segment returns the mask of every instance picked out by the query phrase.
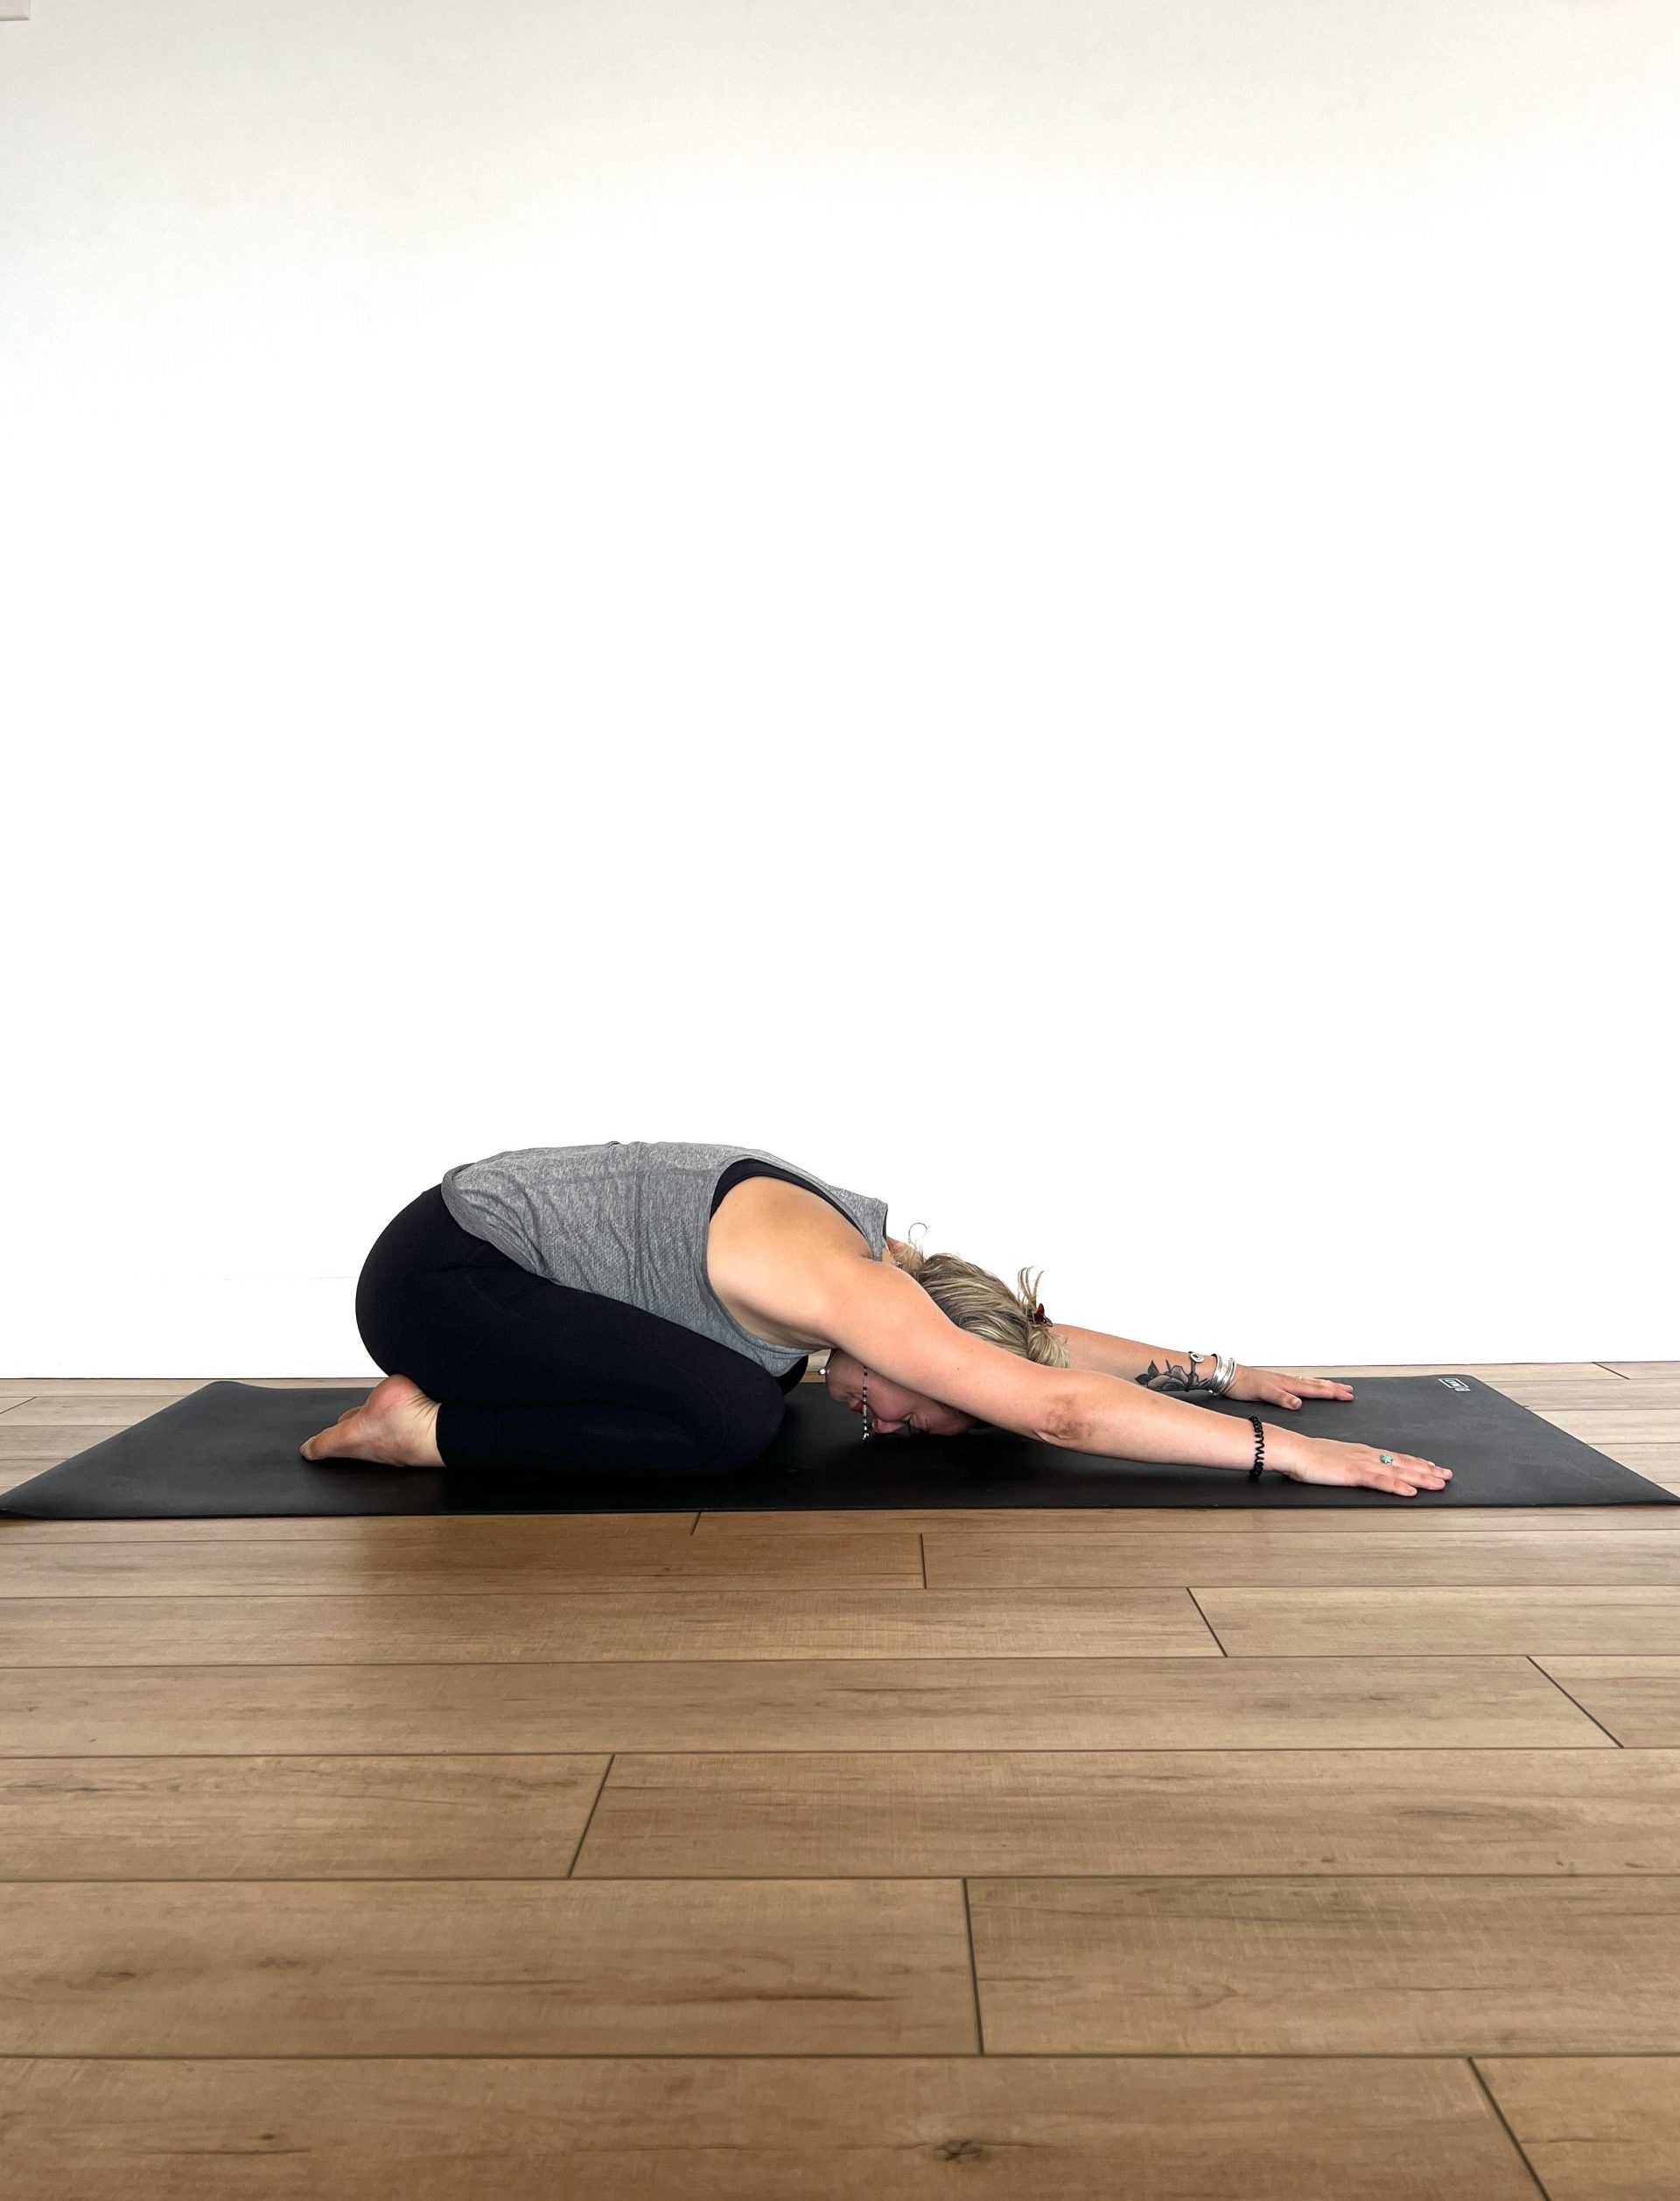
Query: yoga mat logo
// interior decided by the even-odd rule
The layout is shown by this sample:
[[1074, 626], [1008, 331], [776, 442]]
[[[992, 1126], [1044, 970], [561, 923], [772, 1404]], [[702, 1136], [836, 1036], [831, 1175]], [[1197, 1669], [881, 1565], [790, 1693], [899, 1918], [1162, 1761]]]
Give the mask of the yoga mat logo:
[[1445, 1386], [1463, 1392], [1467, 1392], [1471, 1387], [1467, 1383], [1455, 1377], [1441, 1377], [1437, 1379]]

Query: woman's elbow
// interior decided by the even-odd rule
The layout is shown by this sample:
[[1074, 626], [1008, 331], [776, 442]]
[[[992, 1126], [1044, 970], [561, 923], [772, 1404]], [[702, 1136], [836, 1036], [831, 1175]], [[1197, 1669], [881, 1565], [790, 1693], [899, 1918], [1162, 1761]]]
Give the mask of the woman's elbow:
[[1060, 1381], [1046, 1388], [1036, 1404], [1032, 1426], [1026, 1433], [1041, 1441], [1067, 1449], [1087, 1450], [1094, 1430], [1088, 1386], [1076, 1379]]

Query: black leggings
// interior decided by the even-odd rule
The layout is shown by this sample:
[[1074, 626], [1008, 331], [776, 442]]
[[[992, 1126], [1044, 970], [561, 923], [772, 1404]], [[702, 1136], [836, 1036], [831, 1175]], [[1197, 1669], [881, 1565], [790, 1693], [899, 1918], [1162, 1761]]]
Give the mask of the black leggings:
[[450, 1470], [584, 1469], [683, 1471], [736, 1468], [759, 1456], [774, 1436], [797, 1368], [781, 1380], [725, 1345], [629, 1304], [548, 1281], [457, 1223], [435, 1185], [403, 1209], [381, 1233], [361, 1269], [354, 1298], [357, 1325], [366, 1350], [384, 1371], [408, 1375], [441, 1405], [434, 1437]]

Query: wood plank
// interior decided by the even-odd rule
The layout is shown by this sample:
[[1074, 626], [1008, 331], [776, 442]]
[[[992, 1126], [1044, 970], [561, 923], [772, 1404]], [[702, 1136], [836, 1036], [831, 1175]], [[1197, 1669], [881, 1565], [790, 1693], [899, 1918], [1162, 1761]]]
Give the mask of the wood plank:
[[1537, 1662], [1558, 1684], [1627, 1749], [1642, 1749], [1680, 1745], [1680, 1657], [1620, 1657], [1588, 1655], [1547, 1657]]
[[177, 1377], [80, 1377], [16, 1376], [5, 1378], [10, 1386], [24, 1389], [32, 1396], [72, 1399], [85, 1398], [136, 1397], [163, 1402], [189, 1394], [215, 1381], [232, 1380], [273, 1388], [293, 1389], [334, 1389], [371, 1391], [382, 1378], [375, 1374], [338, 1377], [228, 1377], [210, 1375]]
[[1522, 1532], [1473, 1531], [1398, 1540], [1387, 1532], [1310, 1539], [1283, 1533], [1016, 1534], [1012, 1525], [947, 1528], [895, 1536], [786, 1533], [773, 1524], [735, 1538], [693, 1536], [686, 1517], [536, 1517], [528, 1524], [473, 1517], [336, 1522], [337, 1535], [300, 1539], [144, 1538], [132, 1543], [0, 1535], [0, 1597], [199, 1596], [373, 1594], [578, 1594], [612, 1589], [806, 1587], [920, 1588], [924, 1544], [928, 1580], [934, 1589], [1151, 1588], [1202, 1586], [1680, 1585], [1680, 1544], [1665, 1531], [1578, 1540]]
[[171, 1398], [140, 1393], [110, 1392], [91, 1397], [69, 1398], [50, 1394], [32, 1394], [6, 1418], [8, 1431], [29, 1426], [38, 1438], [57, 1440], [60, 1433], [71, 1434], [90, 1429], [104, 1435], [149, 1419], [175, 1401]]
[[317, 2057], [264, 2062], [61, 2060], [0, 2064], [9, 2201], [317, 2201], [334, 2194], [372, 2201], [942, 2201], [957, 2191], [1025, 2201], [1533, 2201], [1534, 2185], [1464, 2061], [920, 2058], [335, 2060]]
[[743, 1536], [693, 1536], [687, 1516], [548, 1515], [525, 1524], [469, 1518], [346, 1522], [334, 1539], [141, 1539], [131, 1544], [0, 1538], [0, 1596], [70, 1598], [256, 1595], [592, 1594], [615, 1589], [921, 1589], [923, 1546], [933, 1589], [1099, 1589], [1103, 1587], [1159, 1589], [1205, 1582], [1246, 1587], [1518, 1585], [1680, 1585], [1680, 1540], [1664, 1532], [1566, 1539], [1543, 1532], [1466, 1530], [1454, 1536], [1203, 1534], [1015, 1534], [1008, 1524], [885, 1536], [806, 1535], [763, 1520]]
[[585, 1521], [592, 1525], [584, 1534], [604, 1533], [612, 1523], [630, 1528], [649, 1522], [681, 1523], [690, 1529], [696, 1518], [692, 1513], [635, 1512], [621, 1514], [327, 1516], [58, 1520], [0, 1518], [0, 1553], [12, 1553], [59, 1543], [113, 1543], [121, 1546], [155, 1541], [191, 1545], [316, 1541], [329, 1545], [373, 1544], [395, 1552], [431, 1549], [440, 1534], [496, 1530], [563, 1545]]
[[976, 2045], [962, 1885], [942, 1881], [620, 1882], [430, 1880], [399, 1882], [31, 1882], [0, 1885], [0, 2053], [13, 2055], [263, 2056], [962, 2053]]
[[[254, 1596], [360, 1593], [542, 1594], [557, 1586], [570, 1594], [619, 1588], [923, 1588], [920, 1538], [908, 1532], [893, 1537], [781, 1539], [773, 1532], [699, 1545], [689, 1515], [606, 1516], [537, 1517], [528, 1522], [464, 1516], [340, 1521], [337, 1537], [251, 1542], [153, 1538], [129, 1545], [15, 1538], [0, 1540], [0, 1596]], [[1671, 1546], [1680, 1569], [1680, 1541]]]
[[1623, 1445], [1680, 1442], [1680, 1398], [1628, 1405], [1618, 1410], [1557, 1409], [1540, 1417], [1606, 1453]]
[[1600, 1447], [1606, 1454], [1654, 1481], [1667, 1484], [1680, 1473], [1680, 1441], [1619, 1441], [1613, 1446]]
[[996, 1657], [1220, 1657], [1191, 1597], [1181, 1590], [998, 1593], [908, 1590], [808, 1591], [798, 1595], [696, 1588], [681, 1596], [609, 1590], [560, 1595], [400, 1595], [12, 1598], [0, 1600], [0, 1665], [357, 1663], [693, 1660]]
[[35, 1473], [48, 1465], [56, 1465], [130, 1426], [127, 1421], [81, 1421], [53, 1426], [22, 1424], [17, 1417], [28, 1410], [21, 1406], [0, 1419], [0, 1466], [8, 1467], [33, 1464]]
[[1508, 1379], [1494, 1386], [1505, 1395], [1543, 1416], [1556, 1411], [1614, 1409], [1642, 1403], [1637, 1387], [1625, 1378], [1603, 1370], [1575, 1372], [1569, 1371]]
[[[707, 1542], [749, 1536], [759, 1524], [786, 1537], [926, 1533], [989, 1528], [1018, 1536], [1207, 1535], [1277, 1537], [1314, 1533], [1431, 1535], [1500, 1532], [1578, 1536], [1585, 1532], [1680, 1532], [1680, 1510], [1658, 1504], [1572, 1508], [1455, 1508], [1448, 1511], [1400, 1503], [1381, 1509], [1314, 1508], [1284, 1511], [1259, 1508], [1014, 1508], [788, 1512], [773, 1513], [703, 1511], [696, 1538]], [[34, 1524], [44, 1532], [110, 1529], [113, 1524]], [[172, 1525], [136, 1523], [130, 1525], [142, 1533]], [[228, 1525], [195, 1523], [175, 1525], [206, 1530]]]
[[1149, 1587], [1183, 1584], [1264, 1587], [1530, 1585], [1680, 1585], [1680, 1542], [1664, 1532], [1566, 1540], [1544, 1532], [1478, 1531], [1405, 1539], [1383, 1532], [1306, 1539], [1290, 1535], [1231, 1537], [1211, 1534], [1015, 1537], [1007, 1527], [932, 1531], [923, 1537], [928, 1585], [938, 1588]]
[[[1680, 1508], [1634, 1505], [1586, 1508], [1497, 1508], [1438, 1511], [1312, 1509], [1282, 1513], [1253, 1509], [976, 1509], [781, 1512], [753, 1510], [702, 1515], [696, 1541], [775, 1539], [817, 1544], [844, 1538], [906, 1535], [959, 1527], [1007, 1527], [1012, 1534], [1134, 1535], [1142, 1533], [1244, 1535], [1410, 1533], [1457, 1535], [1482, 1530], [1573, 1537], [1592, 1533], [1680, 1533]], [[260, 1517], [240, 1518], [35, 1521], [18, 1518], [0, 1518], [0, 1549], [8, 1537], [27, 1538], [32, 1545], [52, 1542], [248, 1542], [337, 1541], [364, 1534], [386, 1542], [410, 1533], [430, 1539], [440, 1525], [497, 1524], [505, 1529], [542, 1535], [547, 1524], [562, 1541], [570, 1523], [669, 1519], [671, 1515], [550, 1514], [386, 1517]], [[43, 1458], [35, 1465], [0, 1467], [0, 1490], [54, 1463]]]
[[1396, 1655], [1482, 1655], [1586, 1651], [1642, 1654], [1680, 1652], [1680, 1592], [1666, 1588], [1550, 1588], [1251, 1589], [1194, 1584], [1196, 1598], [1228, 1656], [1295, 1656], [1362, 1651]]
[[607, 1768], [605, 1756], [431, 1756], [38, 1758], [0, 1761], [0, 1880], [265, 1878], [564, 1877]]
[[1637, 1402], [1628, 1379], [1598, 1363], [1510, 1363], [1480, 1364], [1455, 1361], [1429, 1367], [1409, 1363], [1386, 1367], [1374, 1364], [1340, 1369], [1296, 1364], [1290, 1372], [1340, 1377], [1350, 1383], [1357, 1392], [1361, 1380], [1368, 1378], [1432, 1376], [1453, 1373], [1470, 1376], [1535, 1412], [1617, 1407]]
[[1670, 1876], [1516, 1878], [1483, 1875], [1460, 1878], [978, 1879], [969, 1885], [984, 2039], [989, 2052], [1564, 2054], [1668, 2052], [1680, 2046], [1680, 1882]]
[[1612, 1372], [1593, 1362], [1479, 1363], [1461, 1359], [1429, 1363], [1311, 1363], [1294, 1362], [1278, 1363], [1281, 1372], [1340, 1377], [1352, 1383], [1362, 1377], [1389, 1377], [1456, 1373], [1474, 1376], [1492, 1387], [1508, 1391], [1515, 1386], [1532, 1385], [1552, 1380], [1570, 1380], [1595, 1384]]
[[1477, 2066], [1551, 2201], [1672, 2201], [1680, 2185], [1680, 2060], [1642, 2056], [1630, 2058], [1488, 2058]]
[[1613, 1749], [1610, 1739], [1527, 1659], [1118, 1660], [1001, 1658], [495, 1665], [12, 1669], [0, 1672], [0, 1755], [285, 1754], [388, 1754], [501, 1751], [906, 1749], [1542, 1748]]
[[619, 1754], [599, 1799], [575, 1870], [587, 1876], [932, 1875], [1467, 1874], [1680, 1873], [1680, 1752], [1447, 1749], [1392, 1751], [1175, 1750], [1131, 1753]]
[[1634, 1385], [1624, 1377], [1599, 1367], [1574, 1370], [1565, 1369], [1509, 1374], [1491, 1385], [1506, 1396], [1543, 1415], [1555, 1410], [1611, 1408], [1639, 1402]]

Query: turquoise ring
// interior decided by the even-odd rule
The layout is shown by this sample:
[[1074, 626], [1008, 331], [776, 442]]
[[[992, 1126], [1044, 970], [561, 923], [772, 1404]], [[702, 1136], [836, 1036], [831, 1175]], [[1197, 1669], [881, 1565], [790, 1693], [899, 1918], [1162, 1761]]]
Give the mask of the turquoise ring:
[[1385, 1452], [1380, 1454], [1380, 1461], [1382, 1464], [1394, 1464], [1394, 1455]]

